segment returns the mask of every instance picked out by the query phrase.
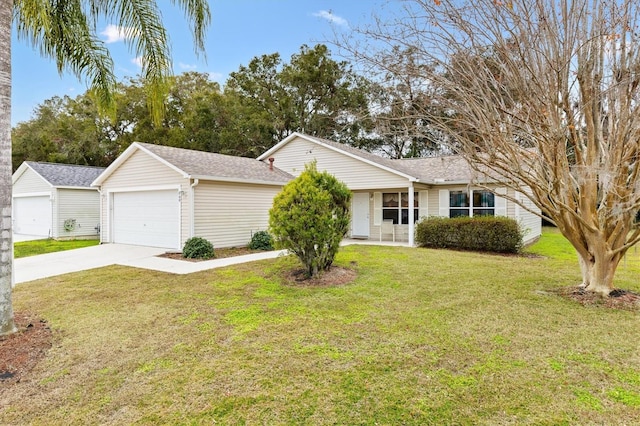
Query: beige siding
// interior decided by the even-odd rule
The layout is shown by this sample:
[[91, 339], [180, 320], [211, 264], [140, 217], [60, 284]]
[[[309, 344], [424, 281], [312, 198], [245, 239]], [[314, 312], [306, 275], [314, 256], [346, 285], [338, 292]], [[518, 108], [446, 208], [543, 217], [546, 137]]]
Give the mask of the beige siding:
[[517, 194], [517, 198], [528, 208], [533, 211], [529, 211], [522, 207], [514, 205], [514, 215], [521, 225], [524, 231], [524, 236], [523, 240], [525, 244], [533, 242], [541, 235], [542, 221], [540, 217], [533, 212], [540, 212], [540, 211], [525, 194]]
[[42, 177], [29, 168], [18, 178], [18, 179], [13, 186], [13, 194], [41, 193], [42, 192], [51, 192], [52, 188]]
[[182, 191], [180, 212], [181, 218], [181, 244], [190, 236], [190, 210], [189, 191], [190, 181], [174, 170], [160, 161], [141, 151], [136, 151], [116, 170], [103, 182], [101, 201], [101, 231], [100, 238], [102, 242], [111, 242], [111, 231], [109, 227], [111, 219], [109, 210], [110, 204], [109, 200], [110, 192], [135, 189], [140, 190], [175, 187], [177, 191]]
[[195, 235], [211, 241], [215, 247], [231, 247], [247, 245], [253, 232], [268, 229], [268, 212], [272, 205], [274, 196], [282, 189], [278, 186], [255, 185], [218, 182], [201, 182], [195, 189]]
[[[99, 195], [97, 190], [63, 189], [57, 189], [55, 197], [53, 223], [53, 237], [58, 238], [99, 237], [95, 227], [100, 223], [99, 210]], [[68, 219], [75, 219], [75, 229], [71, 231], [64, 230], [64, 222]]]
[[342, 181], [352, 190], [371, 189], [381, 187], [400, 188], [408, 186], [408, 179], [343, 154], [301, 138], [297, 138], [289, 142], [271, 156], [275, 159], [274, 166], [291, 174], [297, 176], [304, 170], [304, 166], [315, 159], [319, 170], [325, 170], [332, 174]]

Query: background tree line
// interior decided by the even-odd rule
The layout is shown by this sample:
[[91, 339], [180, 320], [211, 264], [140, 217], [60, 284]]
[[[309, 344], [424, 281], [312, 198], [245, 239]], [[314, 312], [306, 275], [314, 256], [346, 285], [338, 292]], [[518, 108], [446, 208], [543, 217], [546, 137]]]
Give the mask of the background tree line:
[[[319, 44], [313, 47], [304, 46], [285, 63], [278, 53], [256, 57], [231, 74], [223, 89], [205, 73], [189, 72], [171, 77], [171, 86], [161, 125], [155, 124], [147, 103], [147, 89], [140, 78], [131, 78], [119, 83], [115, 95], [116, 109], [111, 118], [105, 118], [98, 113], [96, 98], [88, 91], [74, 98], [66, 96], [47, 99], [35, 109], [31, 119], [18, 124], [12, 131], [14, 170], [25, 160], [101, 166], [107, 166], [134, 141], [139, 141], [254, 158], [296, 130], [373, 151], [393, 158], [428, 155], [438, 150], [437, 136], [427, 130], [428, 125], [410, 113], [418, 109], [417, 104], [428, 102], [428, 92], [413, 77], [400, 81], [390, 76], [375, 83], [355, 73], [347, 61], [334, 61], [327, 46]], [[414, 67], [411, 52], [397, 52], [393, 58], [397, 66]]]

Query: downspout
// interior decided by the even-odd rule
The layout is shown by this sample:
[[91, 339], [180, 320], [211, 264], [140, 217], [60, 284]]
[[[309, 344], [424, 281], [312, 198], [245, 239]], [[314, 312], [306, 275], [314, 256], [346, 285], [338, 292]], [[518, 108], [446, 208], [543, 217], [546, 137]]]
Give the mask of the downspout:
[[104, 205], [103, 194], [101, 186], [98, 186], [97, 191], [99, 195], [99, 218], [97, 226], [94, 228], [99, 236], [99, 240], [100, 244], [103, 244], [103, 236], [101, 231], [104, 227], [102, 221], [103, 221], [103, 217], [105, 217], [104, 209]]
[[414, 202], [415, 204], [414, 197], [414, 188], [413, 183], [414, 182], [410, 181], [408, 189], [408, 226], [409, 224], [408, 231], [408, 245], [413, 248], [414, 244], [414, 236], [415, 232], [414, 213]]
[[195, 188], [199, 183], [199, 179], [195, 178], [190, 186], [190, 238], [195, 236]]

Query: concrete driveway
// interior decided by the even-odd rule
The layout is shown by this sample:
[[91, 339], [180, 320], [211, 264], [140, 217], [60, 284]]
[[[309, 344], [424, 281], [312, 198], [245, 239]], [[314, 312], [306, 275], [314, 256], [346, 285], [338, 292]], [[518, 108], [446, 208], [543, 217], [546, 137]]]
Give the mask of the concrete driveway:
[[21, 258], [14, 260], [14, 275], [16, 284], [42, 278], [107, 266], [115, 264], [125, 264], [129, 262], [134, 262], [156, 256], [165, 252], [166, 249], [138, 246], [115, 244], [105, 244], [88, 247]]
[[285, 250], [262, 252], [233, 257], [204, 261], [192, 262], [161, 257], [157, 256], [164, 253], [167, 249], [118, 244], [105, 244], [89, 247], [14, 259], [14, 282], [17, 284], [43, 278], [107, 266], [115, 264], [178, 274], [186, 274], [253, 261], [273, 258], [287, 254]]

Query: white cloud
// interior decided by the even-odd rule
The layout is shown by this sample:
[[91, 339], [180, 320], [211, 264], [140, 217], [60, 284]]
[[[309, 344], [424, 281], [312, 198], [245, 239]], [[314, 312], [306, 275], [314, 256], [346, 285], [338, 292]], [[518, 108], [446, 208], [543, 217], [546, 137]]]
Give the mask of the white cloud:
[[180, 69], [187, 70], [195, 70], [197, 67], [197, 65], [193, 64], [184, 64], [186, 63], [179, 62], [178, 66], [179, 66]]
[[313, 16], [321, 18], [326, 20], [336, 25], [344, 27], [349, 27], [348, 21], [341, 17], [333, 14], [331, 10], [321, 10], [321, 11], [314, 13]]
[[136, 35], [137, 31], [135, 28], [129, 27], [123, 27], [109, 24], [100, 34], [106, 37], [105, 43], [109, 44], [119, 42], [132, 38]]
[[213, 81], [217, 81], [217, 82], [222, 84], [223, 82], [222, 80], [224, 76], [222, 73], [216, 72], [209, 72], [208, 74], [210, 79]]
[[131, 63], [135, 64], [136, 65], [141, 68], [142, 68], [143, 64], [143, 58], [141, 57], [138, 57], [131, 59]]

